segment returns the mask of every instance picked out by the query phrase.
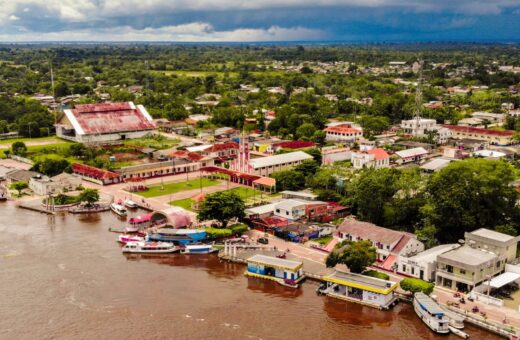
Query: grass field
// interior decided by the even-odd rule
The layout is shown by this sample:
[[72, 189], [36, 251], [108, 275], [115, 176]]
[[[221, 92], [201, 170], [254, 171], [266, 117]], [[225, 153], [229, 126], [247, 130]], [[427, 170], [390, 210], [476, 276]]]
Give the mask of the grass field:
[[169, 202], [170, 205], [175, 206], [181, 207], [187, 210], [193, 211], [192, 206], [193, 201], [191, 198], [187, 198], [185, 199], [177, 200]]
[[36, 142], [47, 141], [51, 141], [62, 142], [63, 140], [56, 138], [58, 137], [52, 136], [48, 136], [50, 137], [29, 138], [18, 138], [10, 139], [0, 140], [0, 145], [9, 144], [20, 141], [25, 143]]
[[202, 178], [201, 180], [197, 179], [189, 180], [190, 181], [164, 183], [164, 185], [158, 184], [153, 185], [149, 186], [147, 191], [136, 193], [139, 195], [147, 198], [167, 195], [176, 193], [182, 191], [197, 189], [201, 187], [207, 187], [216, 185], [220, 183], [219, 181]]

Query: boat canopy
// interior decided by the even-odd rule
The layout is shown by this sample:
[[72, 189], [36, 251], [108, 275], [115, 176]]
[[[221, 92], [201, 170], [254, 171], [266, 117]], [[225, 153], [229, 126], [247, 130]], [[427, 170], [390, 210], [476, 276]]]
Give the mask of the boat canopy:
[[421, 292], [417, 292], [419, 293], [415, 293], [414, 297], [417, 301], [422, 309], [428, 312], [429, 314], [442, 317], [445, 313], [436, 302], [433, 301], [430, 297], [425, 294]]
[[341, 285], [347, 286], [385, 295], [389, 294], [397, 288], [398, 284], [395, 282], [380, 279], [360, 274], [353, 273], [337, 270], [331, 274], [324, 277], [323, 280], [329, 282], [335, 283]]
[[299, 261], [295, 261], [283, 259], [278, 258], [269, 256], [261, 255], [255, 255], [247, 259], [247, 262], [279, 269], [284, 269], [288, 270], [295, 271], [299, 270], [303, 265], [303, 263]]
[[137, 224], [141, 223], [150, 222], [153, 213], [149, 213], [149, 214], [142, 215], [130, 218], [129, 221], [130, 224]]

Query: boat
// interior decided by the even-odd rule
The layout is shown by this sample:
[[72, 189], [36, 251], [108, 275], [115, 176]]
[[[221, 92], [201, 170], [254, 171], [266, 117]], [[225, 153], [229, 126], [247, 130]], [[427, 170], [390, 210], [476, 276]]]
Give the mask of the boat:
[[157, 230], [157, 234], [171, 236], [175, 235], [182, 236], [187, 236], [194, 240], [199, 241], [204, 240], [206, 237], [207, 232], [203, 229], [183, 229], [165, 228], [161, 228]]
[[213, 253], [218, 251], [219, 250], [215, 248], [214, 249], [212, 245], [198, 244], [191, 244], [185, 246], [184, 249], [181, 249], [181, 253], [184, 254], [208, 254]]
[[140, 242], [144, 241], [144, 237], [133, 235], [126, 234], [122, 234], [118, 236], [118, 242], [125, 244], [131, 242]]
[[420, 292], [414, 294], [413, 303], [414, 309], [416, 313], [427, 326], [433, 331], [440, 334], [446, 334], [450, 332], [449, 327], [449, 320], [444, 311], [435, 301], [425, 294]]
[[111, 203], [110, 205], [110, 209], [115, 213], [118, 215], [123, 217], [127, 215], [127, 212], [124, 206], [120, 204], [116, 203]]
[[448, 326], [449, 330], [456, 335], [464, 339], [468, 339], [469, 337], [469, 335], [461, 330], [451, 326]]
[[126, 228], [128, 232], [136, 232], [140, 230], [143, 230], [151, 226], [151, 217], [154, 213], [148, 213], [148, 214], [132, 217], [128, 220], [128, 224]]
[[162, 242], [168, 242], [180, 245], [185, 246], [192, 243], [197, 243], [198, 241], [186, 235], [167, 235], [158, 233], [154, 233], [152, 234], [148, 234], [147, 236], [147, 240], [149, 241]]
[[171, 243], [161, 242], [129, 242], [124, 245], [121, 252], [126, 253], [173, 253], [179, 251], [181, 248]]
[[130, 199], [126, 199], [124, 202], [124, 206], [126, 206], [128, 208], [133, 209], [138, 208], [138, 207], [137, 203]]
[[446, 307], [442, 306], [441, 307], [444, 311], [449, 321], [449, 326], [454, 328], [457, 329], [463, 329], [464, 327], [464, 317], [454, 312], [449, 310]]

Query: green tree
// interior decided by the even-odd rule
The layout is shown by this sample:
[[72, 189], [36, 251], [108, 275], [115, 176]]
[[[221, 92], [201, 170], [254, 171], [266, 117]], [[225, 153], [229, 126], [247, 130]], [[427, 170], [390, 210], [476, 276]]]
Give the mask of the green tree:
[[305, 179], [304, 175], [300, 172], [287, 170], [288, 171], [283, 171], [275, 172], [269, 176], [276, 180], [276, 187], [277, 191], [292, 190], [300, 190], [304, 188], [305, 184]]
[[84, 189], [78, 196], [78, 201], [81, 202], [86, 202], [87, 206], [91, 206], [93, 203], [98, 202], [100, 198], [99, 191], [96, 189]]
[[69, 161], [63, 158], [59, 157], [45, 157], [45, 158], [37, 160], [34, 164], [31, 170], [36, 171], [51, 177], [55, 176], [63, 172], [68, 169], [70, 165]]
[[364, 115], [360, 120], [360, 124], [363, 129], [363, 134], [365, 138], [372, 139], [376, 135], [380, 134], [389, 128], [389, 118], [382, 116], [374, 116]]
[[10, 185], [10, 188], [17, 191], [18, 192], [18, 196], [21, 196], [22, 191], [27, 188], [28, 188], [28, 183], [25, 181], [16, 181]]
[[499, 161], [483, 159], [469, 159], [451, 163], [445, 168], [431, 176], [427, 184], [428, 204], [421, 209], [427, 223], [434, 225], [438, 230], [437, 236], [441, 242], [454, 242], [464, 237], [464, 233], [483, 227], [490, 228], [501, 225], [511, 225], [518, 229], [520, 221], [520, 207], [516, 206], [517, 194], [514, 188], [510, 184], [514, 179], [514, 168], [509, 164], [503, 161]]
[[24, 142], [19, 141], [12, 143], [12, 152], [13, 154], [21, 157], [25, 157], [27, 154], [27, 147]]
[[296, 130], [296, 135], [298, 139], [311, 139], [314, 134], [316, 131], [316, 127], [311, 123], [303, 123], [303, 124], [299, 126]]
[[300, 172], [304, 177], [308, 178], [309, 176], [313, 176], [318, 170], [320, 166], [315, 160], [311, 159], [307, 160], [305, 160], [294, 168], [294, 171]]
[[434, 284], [417, 278], [406, 278], [400, 281], [400, 287], [404, 290], [413, 293], [422, 292], [426, 294], [426, 295], [430, 295], [433, 291], [434, 287]]
[[367, 240], [363, 240], [359, 241], [347, 241], [342, 243], [330, 253], [326, 260], [327, 267], [333, 267], [339, 264], [344, 264], [354, 273], [361, 273], [376, 260], [376, 248], [372, 246], [371, 242]]
[[316, 130], [311, 139], [313, 141], [317, 144], [317, 145], [322, 146], [325, 144], [326, 140], [326, 134], [325, 132], [321, 130]]
[[210, 220], [216, 220], [220, 222], [222, 227], [225, 228], [230, 219], [235, 218], [242, 219], [245, 215], [244, 211], [245, 209], [245, 204], [242, 198], [237, 193], [230, 191], [223, 191], [207, 195], [199, 208], [198, 217], [199, 221]]
[[317, 163], [320, 164], [322, 163], [322, 154], [320, 150], [316, 148], [313, 148], [304, 150], [303, 151], [312, 156]]

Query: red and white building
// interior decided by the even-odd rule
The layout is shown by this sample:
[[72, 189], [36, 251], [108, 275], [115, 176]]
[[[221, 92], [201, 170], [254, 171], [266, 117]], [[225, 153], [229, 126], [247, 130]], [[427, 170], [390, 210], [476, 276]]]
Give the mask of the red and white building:
[[444, 128], [451, 130], [453, 134], [453, 138], [458, 139], [472, 139], [479, 140], [487, 142], [491, 144], [502, 145], [509, 145], [517, 142], [513, 139], [516, 135], [515, 131], [511, 131], [507, 130], [504, 131], [464, 126], [450, 125], [443, 125]]
[[418, 162], [425, 158], [429, 153], [425, 148], [421, 147], [416, 147], [418, 148], [414, 148], [398, 151], [394, 154], [399, 157], [396, 161], [396, 163], [401, 164], [416, 162]]
[[351, 154], [351, 159], [353, 167], [357, 169], [366, 168], [375, 168], [377, 169], [382, 168], [389, 167], [390, 163], [390, 156], [384, 149], [380, 148], [376, 148], [367, 151], [353, 152]]
[[344, 123], [338, 125], [330, 126], [324, 129], [324, 131], [326, 134], [326, 140], [330, 142], [347, 143], [353, 143], [362, 137], [362, 129], [353, 126], [352, 123]]
[[85, 143], [106, 142], [137, 138], [142, 137], [156, 129], [153, 119], [142, 105], [136, 105], [132, 102], [125, 102], [123, 103], [89, 104], [76, 105], [73, 109], [66, 109], [58, 120], [56, 125], [56, 135], [61, 138], [77, 142]]
[[392, 270], [399, 256], [409, 256], [417, 254], [425, 249], [424, 244], [418, 240], [414, 234], [389, 229], [377, 226], [371, 223], [359, 221], [351, 218], [346, 218], [338, 227], [335, 236], [340, 242], [345, 240], [354, 241], [366, 240], [371, 242], [376, 249], [377, 254], [376, 265], [384, 269]]

